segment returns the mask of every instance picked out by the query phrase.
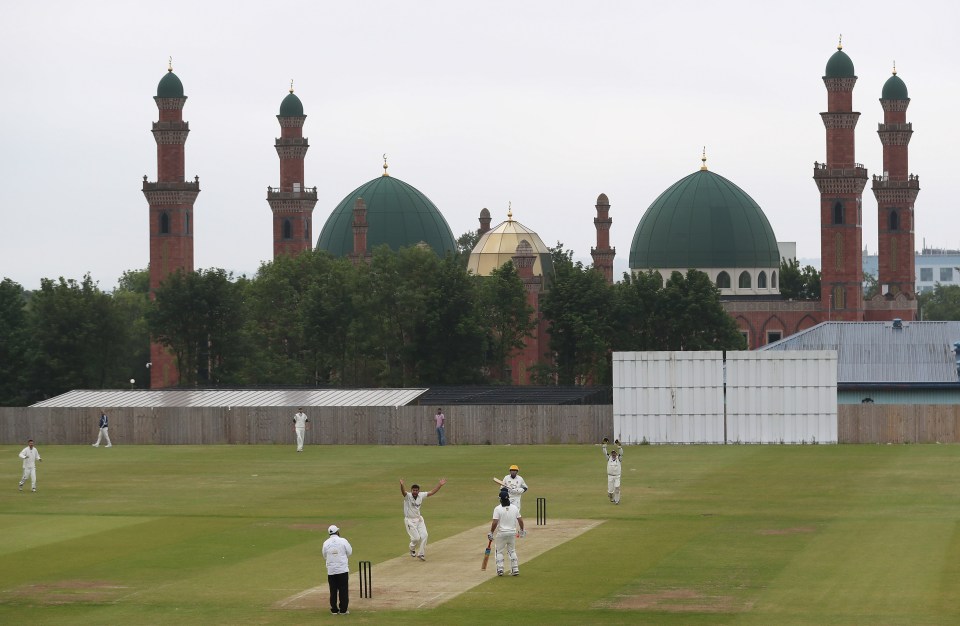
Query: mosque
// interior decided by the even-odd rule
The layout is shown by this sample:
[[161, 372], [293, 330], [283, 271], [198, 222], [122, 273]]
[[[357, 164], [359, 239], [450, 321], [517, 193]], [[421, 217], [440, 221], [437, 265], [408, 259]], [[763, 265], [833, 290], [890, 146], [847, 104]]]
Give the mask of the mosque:
[[[655, 199], [637, 223], [628, 263], [632, 272], [657, 272], [663, 277], [693, 268], [706, 273], [720, 291], [722, 303], [753, 349], [826, 321], [914, 320], [917, 308], [914, 279], [914, 203], [919, 190], [919, 178], [908, 171], [908, 148], [913, 126], [905, 120], [909, 99], [906, 86], [895, 70], [882, 89], [883, 122], [877, 126], [883, 149], [883, 174], [872, 176], [872, 189], [877, 202], [878, 252], [880, 294], [865, 302], [862, 285], [862, 192], [868, 180], [868, 170], [854, 158], [855, 130], [860, 113], [852, 110], [852, 94], [857, 79], [852, 61], [839, 44], [827, 63], [823, 78], [827, 93], [827, 111], [820, 114], [826, 130], [826, 161], [814, 163], [813, 178], [820, 192], [821, 300], [795, 302], [782, 298], [777, 284], [781, 257], [787, 257], [761, 207], [738, 185], [707, 168], [705, 154], [700, 169], [678, 180]], [[389, 174], [385, 158], [381, 175], [355, 188], [328, 214], [314, 247], [362, 263], [376, 246], [427, 246], [440, 256], [456, 250], [456, 240], [440, 209], [421, 190]], [[152, 129], [157, 145], [157, 182], [143, 181], [143, 192], [149, 205], [151, 294], [168, 274], [177, 270], [194, 271], [192, 213], [200, 190], [199, 179], [184, 180], [185, 144], [190, 125], [181, 116], [186, 99], [182, 83], [170, 67], [159, 83], [155, 100], [160, 114]], [[512, 259], [538, 318], [533, 335], [509, 363], [513, 384], [530, 383], [529, 367], [549, 361], [547, 322], [540, 312], [539, 300], [549, 289], [553, 273], [550, 251], [536, 232], [513, 218], [512, 208], [503, 222], [491, 228], [491, 214], [484, 208], [479, 215], [480, 237], [469, 258], [468, 269], [481, 277]], [[280, 186], [267, 188], [267, 202], [272, 212], [273, 257], [298, 254], [313, 247], [312, 215], [317, 201], [317, 188], [305, 186], [304, 161], [309, 145], [302, 132], [306, 117], [303, 106], [291, 87], [279, 108], [280, 137], [274, 142], [280, 163]], [[596, 246], [591, 249], [594, 266], [612, 284], [615, 249], [610, 246], [610, 201], [601, 193], [595, 203]], [[151, 345], [151, 388], [174, 386], [179, 378], [172, 355], [158, 344]]]

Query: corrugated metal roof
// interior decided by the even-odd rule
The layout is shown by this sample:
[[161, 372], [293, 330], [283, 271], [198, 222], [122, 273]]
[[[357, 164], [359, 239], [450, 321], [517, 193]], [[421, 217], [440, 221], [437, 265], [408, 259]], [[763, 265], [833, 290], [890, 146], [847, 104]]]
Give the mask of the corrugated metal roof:
[[953, 344], [960, 341], [960, 322], [946, 321], [926, 321], [922, 322], [903, 322], [903, 329], [894, 329], [892, 322], [825, 322], [760, 348], [758, 350], [836, 350], [838, 355], [838, 383], [866, 383], [959, 382]]
[[34, 407], [80, 407], [91, 408], [114, 407], [217, 407], [226, 406], [237, 407], [260, 406], [300, 407], [337, 406], [406, 406], [414, 401], [428, 389], [214, 389], [195, 389], [188, 390], [74, 390], [32, 405]]

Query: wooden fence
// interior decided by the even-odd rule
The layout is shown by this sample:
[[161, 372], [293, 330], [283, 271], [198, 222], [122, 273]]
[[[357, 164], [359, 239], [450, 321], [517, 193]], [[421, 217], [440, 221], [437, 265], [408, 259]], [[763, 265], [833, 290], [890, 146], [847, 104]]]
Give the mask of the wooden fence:
[[[110, 419], [109, 435], [115, 444], [293, 444], [295, 439], [292, 419], [297, 407], [115, 408], [104, 407]], [[447, 444], [561, 444], [594, 443], [613, 432], [612, 405], [477, 405], [447, 407], [445, 431]], [[436, 445], [437, 439], [432, 407], [407, 406], [403, 407], [321, 407], [306, 409], [310, 421], [305, 438], [307, 445], [325, 444]], [[0, 408], [0, 444], [21, 444], [31, 437], [39, 444], [82, 444], [97, 441], [99, 410], [68, 408]]]
[[[217, 408], [109, 408], [111, 439], [118, 444], [294, 444], [292, 416], [296, 408], [259, 407]], [[446, 439], [449, 444], [561, 444], [594, 443], [613, 432], [612, 405], [479, 405], [447, 407]], [[436, 445], [432, 407], [404, 407], [327, 407], [308, 409], [311, 424], [306, 433], [306, 444]], [[960, 443], [960, 405], [909, 405], [859, 404], [838, 406], [838, 443]], [[93, 443], [97, 435], [98, 410], [67, 408], [0, 408], [0, 444], [21, 444], [31, 437], [40, 445]]]

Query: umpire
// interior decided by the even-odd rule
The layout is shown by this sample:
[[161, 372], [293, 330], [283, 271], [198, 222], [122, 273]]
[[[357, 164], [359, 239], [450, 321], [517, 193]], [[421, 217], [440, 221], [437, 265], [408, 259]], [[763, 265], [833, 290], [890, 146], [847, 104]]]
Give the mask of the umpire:
[[328, 581], [330, 592], [330, 609], [332, 614], [349, 614], [349, 570], [348, 559], [352, 552], [352, 545], [344, 538], [340, 537], [337, 525], [332, 525], [328, 528], [329, 538], [323, 543], [322, 552], [325, 559], [328, 573]]

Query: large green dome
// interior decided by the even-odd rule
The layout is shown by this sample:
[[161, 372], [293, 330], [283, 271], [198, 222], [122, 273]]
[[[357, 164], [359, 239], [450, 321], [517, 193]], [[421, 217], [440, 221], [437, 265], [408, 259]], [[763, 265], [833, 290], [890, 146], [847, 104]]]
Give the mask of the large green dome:
[[702, 169], [674, 183], [652, 203], [639, 222], [631, 246], [629, 264], [635, 270], [663, 269], [740, 268], [779, 268], [780, 260], [775, 234], [761, 208], [751, 197], [731, 181], [706, 169]]
[[304, 115], [302, 102], [291, 90], [290, 93], [285, 97], [281, 103], [279, 113], [279, 117], [299, 117]]
[[179, 78], [170, 69], [159, 82], [157, 90], [157, 98], [184, 98], [184, 92], [183, 86]]
[[826, 65], [824, 78], [850, 78], [855, 77], [854, 65], [849, 56], [839, 48], [830, 58]]
[[886, 100], [904, 100], [909, 99], [908, 92], [905, 82], [894, 73], [883, 85], [881, 99]]
[[328, 251], [336, 256], [345, 256], [353, 252], [353, 211], [356, 198], [362, 198], [366, 204], [367, 238], [367, 252], [385, 243], [393, 250], [425, 242], [440, 256], [457, 251], [456, 242], [448, 223], [434, 203], [416, 188], [394, 177], [385, 175], [368, 182], [347, 195], [336, 207], [326, 221], [318, 238], [317, 249]]

